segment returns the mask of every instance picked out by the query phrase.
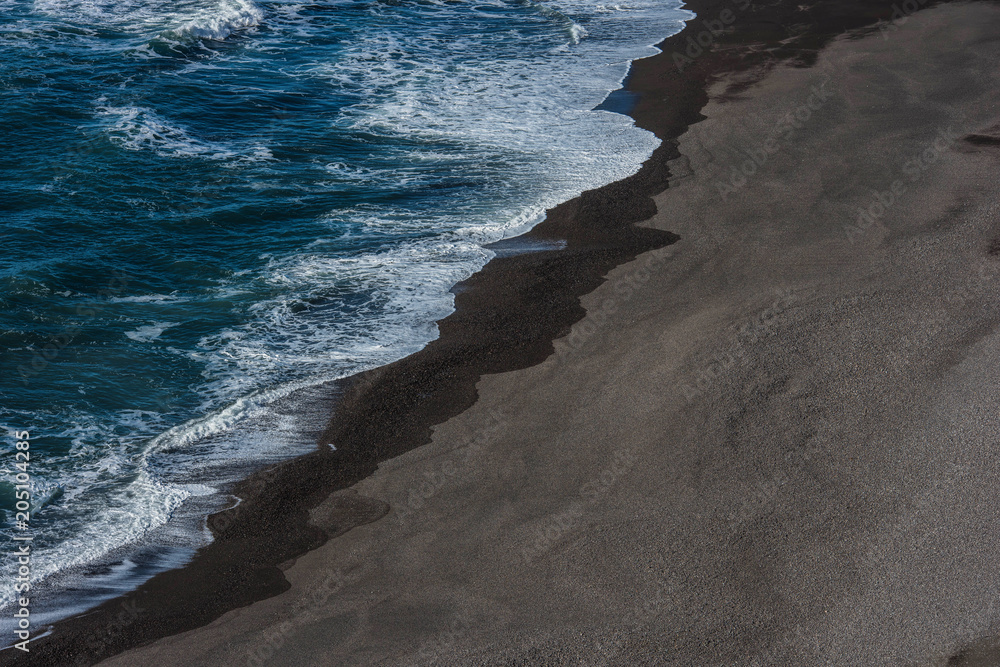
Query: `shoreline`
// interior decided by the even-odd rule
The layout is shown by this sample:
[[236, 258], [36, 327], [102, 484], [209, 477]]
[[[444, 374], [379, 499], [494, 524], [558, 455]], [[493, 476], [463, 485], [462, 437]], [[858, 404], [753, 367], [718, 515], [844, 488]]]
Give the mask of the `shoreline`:
[[797, 45], [778, 45], [772, 53], [754, 49], [745, 59], [738, 48], [783, 41], [789, 34], [777, 27], [796, 10], [784, 6], [735, 16], [732, 35], [711, 36], [727, 50], [694, 57], [683, 76], [663, 76], [675, 66], [672, 55], [688, 38], [704, 32], [703, 23], [734, 4], [727, 2], [688, 2], [697, 15], [684, 30], [659, 44], [664, 53], [633, 62], [626, 87], [640, 96], [631, 114], [639, 126], [654, 132], [663, 142], [637, 175], [584, 194], [549, 211], [545, 221], [517, 239], [542, 246], [565, 242], [565, 248], [498, 257], [456, 288], [455, 313], [440, 322], [440, 336], [421, 351], [395, 363], [351, 377], [341, 385], [342, 398], [316, 452], [272, 466], [248, 478], [233, 490], [244, 502], [209, 519], [216, 540], [198, 554], [190, 565], [158, 575], [129, 595], [109, 601], [86, 614], [57, 623], [52, 634], [32, 644], [32, 653], [18, 664], [88, 664], [155, 640], [204, 625], [227, 611], [278, 594], [289, 587], [280, 566], [353, 528], [382, 518], [390, 509], [387, 504], [360, 499], [335, 506], [322, 530], [308, 524], [309, 512], [332, 494], [368, 477], [381, 463], [429, 442], [432, 428], [477, 403], [476, 383], [482, 376], [533, 367], [553, 354], [552, 341], [565, 335], [587, 312], [578, 300], [601, 285], [610, 271], [646, 252], [677, 242], [677, 235], [634, 225], [652, 218], [658, 212], [651, 197], [666, 189], [672, 174], [667, 163], [679, 157], [676, 141], [699, 116], [708, 99], [707, 87], [716, 73], [751, 72], [753, 81], [777, 63], [800, 60], [805, 67], [814, 62], [819, 49], [835, 36], [892, 15], [889, 2], [875, 12], [867, 3], [831, 8], [816, 7], [815, 23], [827, 23], [819, 32], [805, 31]]

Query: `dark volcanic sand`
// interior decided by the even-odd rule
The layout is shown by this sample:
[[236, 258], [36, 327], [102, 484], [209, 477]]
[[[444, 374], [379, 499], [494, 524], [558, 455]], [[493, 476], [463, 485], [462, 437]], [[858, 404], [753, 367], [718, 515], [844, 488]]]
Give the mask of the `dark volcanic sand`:
[[[33, 643], [30, 656], [3, 655], [5, 663], [50, 665], [89, 664], [158, 639], [204, 626], [229, 611], [288, 591], [288, 563], [354, 527], [377, 521], [392, 509], [384, 500], [356, 495], [330, 495], [354, 485], [394, 458], [432, 441], [432, 428], [468, 410], [477, 401], [477, 384], [484, 376], [530, 368], [552, 356], [554, 340], [566, 336], [586, 312], [579, 299], [599, 288], [612, 270], [648, 252], [674, 244], [681, 249], [690, 232], [677, 226], [680, 235], [637, 224], [658, 214], [653, 198], [667, 189], [670, 178], [689, 176], [678, 140], [702, 115], [712, 85], [724, 78], [728, 84], [718, 98], [738, 103], [778, 66], [811, 67], [831, 39], [892, 17], [893, 2], [761, 3], [739, 12], [740, 3], [704, 1], [688, 3], [700, 18], [660, 46], [665, 53], [635, 63], [627, 87], [641, 97], [632, 114], [639, 125], [656, 133], [664, 142], [636, 176], [588, 193], [549, 212], [548, 219], [526, 235], [530, 243], [565, 242], [565, 249], [501, 256], [456, 289], [456, 312], [440, 323], [441, 336], [424, 350], [394, 364], [353, 377], [339, 387], [342, 397], [316, 452], [260, 472], [234, 490], [243, 503], [209, 520], [217, 539], [187, 567], [158, 575], [124, 600], [112, 600], [84, 616], [58, 623], [52, 634]], [[686, 51], [688, 39], [706, 31], [701, 21], [715, 18], [730, 8], [736, 17], [728, 32], [714, 37], [712, 48], [679, 73], [671, 54]], [[911, 23], [887, 34], [899, 44], [914, 38]], [[159, 664], [200, 664], [198, 655], [175, 660], [164, 653]], [[226, 635], [203, 636], [203, 645], [225, 645]], [[672, 230], [669, 209], [658, 215], [658, 227]], [[608, 327], [615, 335], [636, 323], [623, 319]], [[716, 627], [704, 640], [718, 644], [727, 633]], [[564, 384], [559, 390], [572, 403], [577, 386]], [[553, 413], [551, 423], [556, 432], [564, 427], [563, 416]], [[753, 632], [741, 625], [741, 640], [751, 645]], [[232, 657], [232, 664], [246, 664], [246, 651]], [[292, 664], [281, 652], [273, 657], [274, 664]], [[702, 665], [719, 658], [708, 647]], [[518, 414], [506, 414], [497, 419], [518, 422]], [[309, 509], [322, 508], [309, 524]], [[754, 581], [765, 575], [749, 572], [745, 576]], [[757, 258], [765, 267], [770, 259], [763, 253]], [[702, 216], [714, 215], [712, 206], [706, 206]], [[315, 665], [315, 658], [295, 661]], [[794, 202], [796, 193], [782, 193]], [[491, 568], [488, 557], [479, 565]]]

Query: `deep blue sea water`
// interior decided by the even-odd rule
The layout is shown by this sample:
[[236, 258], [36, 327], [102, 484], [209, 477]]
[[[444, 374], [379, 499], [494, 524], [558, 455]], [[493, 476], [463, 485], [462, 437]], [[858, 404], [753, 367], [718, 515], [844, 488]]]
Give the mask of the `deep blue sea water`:
[[[14, 533], [14, 431], [30, 431], [32, 578], [50, 606], [31, 610], [47, 621], [134, 586], [163, 567], [178, 565], [207, 540], [202, 514], [228, 501], [214, 491], [248, 468], [315, 447], [285, 396], [414, 353], [437, 335], [435, 321], [452, 310], [451, 286], [480, 268], [492, 255], [482, 245], [525, 231], [552, 205], [636, 171], [658, 142], [623, 115], [595, 109], [620, 84], [631, 60], [656, 52], [650, 45], [677, 31], [691, 15], [674, 0], [481, 0], [340, 0], [309, 2], [240, 0], [0, 0], [0, 435], [0, 541], [8, 553]], [[0, 561], [0, 607], [13, 599], [14, 561]]]

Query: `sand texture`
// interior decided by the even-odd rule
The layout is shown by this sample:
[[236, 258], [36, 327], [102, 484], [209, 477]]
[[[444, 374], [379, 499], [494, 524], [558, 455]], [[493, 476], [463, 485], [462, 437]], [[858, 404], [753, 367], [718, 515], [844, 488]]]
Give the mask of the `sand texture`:
[[434, 428], [432, 442], [381, 464], [374, 474], [311, 510], [314, 526], [334, 534], [338, 509], [366, 517], [360, 524], [282, 567], [290, 590], [223, 615], [209, 625], [120, 654], [106, 665], [992, 665], [1000, 611], [1000, 210], [1000, 5], [956, 2], [835, 39], [808, 68], [790, 64], [714, 79], [701, 120], [680, 136], [667, 190], [655, 198], [658, 213], [644, 225], [680, 235], [680, 240], [618, 267], [582, 303], [588, 312], [545, 360], [531, 368], [483, 376], [475, 405]]

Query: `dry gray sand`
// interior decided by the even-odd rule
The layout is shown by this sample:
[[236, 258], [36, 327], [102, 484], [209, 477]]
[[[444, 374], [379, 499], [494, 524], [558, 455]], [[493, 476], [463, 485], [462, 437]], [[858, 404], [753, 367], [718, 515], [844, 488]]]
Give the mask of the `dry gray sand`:
[[[289, 592], [227, 614], [210, 625], [118, 656], [107, 665], [932, 665], [989, 663], [1000, 610], [1000, 195], [1000, 5], [951, 4], [924, 11], [889, 30], [837, 39], [810, 69], [782, 67], [738, 94], [720, 80], [702, 121], [682, 137], [673, 186], [656, 200], [660, 213], [648, 224], [681, 234], [681, 242], [616, 269], [604, 286], [584, 299], [589, 315], [541, 366], [481, 380], [479, 404], [437, 428], [433, 443], [395, 459], [352, 490], [354, 502], [393, 506], [387, 517], [352, 530], [288, 566]], [[874, 213], [858, 224], [860, 207]], [[743, 164], [745, 183], [732, 173]]]

